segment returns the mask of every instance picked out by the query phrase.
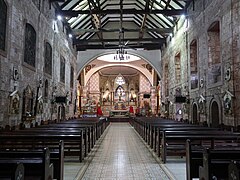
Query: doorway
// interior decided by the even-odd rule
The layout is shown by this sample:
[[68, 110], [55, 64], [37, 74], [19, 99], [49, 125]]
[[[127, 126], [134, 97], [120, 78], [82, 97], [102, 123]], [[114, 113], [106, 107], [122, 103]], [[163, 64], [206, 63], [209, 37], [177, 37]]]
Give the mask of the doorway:
[[193, 104], [192, 111], [192, 120], [193, 124], [197, 124], [198, 123], [198, 119], [197, 106], [196, 104]]
[[214, 101], [211, 106], [211, 120], [212, 124], [211, 127], [218, 127], [219, 125], [219, 107], [216, 101]]

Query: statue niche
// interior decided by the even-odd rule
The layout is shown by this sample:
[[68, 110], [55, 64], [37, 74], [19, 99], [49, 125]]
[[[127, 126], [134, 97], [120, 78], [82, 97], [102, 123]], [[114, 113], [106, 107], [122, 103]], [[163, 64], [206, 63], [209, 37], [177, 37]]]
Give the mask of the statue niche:
[[17, 90], [14, 91], [14, 92], [10, 94], [10, 104], [9, 113], [12, 114], [19, 114], [20, 102], [20, 98], [19, 94]]
[[33, 115], [33, 91], [32, 91], [30, 86], [28, 85], [25, 89], [23, 93], [23, 99], [22, 114], [22, 119], [23, 121], [33, 119], [31, 118]]

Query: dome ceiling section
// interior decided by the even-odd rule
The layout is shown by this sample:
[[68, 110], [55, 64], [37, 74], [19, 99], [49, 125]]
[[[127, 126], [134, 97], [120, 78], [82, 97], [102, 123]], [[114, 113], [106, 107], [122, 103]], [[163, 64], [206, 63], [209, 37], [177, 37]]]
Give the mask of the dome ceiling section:
[[71, 29], [74, 38], [73, 41], [76, 46], [78, 51], [83, 51], [89, 49], [116, 49], [115, 44], [122, 45], [120, 44], [128, 42], [131, 48], [142, 48], [148, 50], [157, 49], [161, 49], [162, 45], [166, 42], [166, 39], [173, 31], [174, 26], [182, 14], [186, 14], [186, 10], [187, 8], [193, 0], [64, 0], [50, 0], [59, 8], [57, 13], [65, 17], [65, 20]]

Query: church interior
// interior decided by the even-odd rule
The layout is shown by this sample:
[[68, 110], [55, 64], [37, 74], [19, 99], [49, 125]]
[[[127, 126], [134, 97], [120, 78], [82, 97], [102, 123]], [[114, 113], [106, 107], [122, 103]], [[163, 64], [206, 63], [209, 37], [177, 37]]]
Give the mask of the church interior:
[[[40, 147], [47, 136], [52, 138], [46, 140], [49, 150], [56, 147], [56, 142], [62, 142], [64, 157], [61, 165], [53, 165], [46, 174], [52, 179], [177, 179], [177, 180], [197, 178], [202, 179], [228, 179], [240, 176], [239, 154], [240, 110], [240, 51], [240, 0], [20, 0], [0, 0], [0, 145], [0, 152], [4, 157], [7, 149], [25, 151], [31, 141], [28, 137], [35, 137], [34, 141]], [[193, 149], [199, 145], [198, 153], [209, 158], [205, 153], [212, 153], [213, 158], [221, 150], [221, 155], [229, 159], [209, 160], [207, 167], [201, 162], [190, 159], [197, 153]], [[8, 171], [3, 170], [7, 160], [0, 157], [0, 180]], [[70, 162], [75, 150], [80, 152], [80, 162]], [[17, 167], [12, 163], [6, 163], [20, 172], [29, 167], [25, 164]], [[81, 136], [81, 149], [73, 144]], [[217, 173], [215, 166], [226, 173]], [[98, 154], [105, 158], [96, 159]], [[25, 172], [26, 176], [36, 176], [31, 174]], [[194, 163], [200, 165], [195, 167]]]

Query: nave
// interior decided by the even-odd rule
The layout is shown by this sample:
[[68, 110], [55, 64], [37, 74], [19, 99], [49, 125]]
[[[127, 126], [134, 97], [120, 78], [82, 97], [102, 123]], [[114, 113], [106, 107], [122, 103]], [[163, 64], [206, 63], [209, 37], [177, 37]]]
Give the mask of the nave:
[[91, 152], [85, 160], [81, 163], [65, 162], [64, 167], [65, 165], [64, 180], [81, 179], [89, 180], [92, 179], [138, 179], [157, 179], [159, 180], [176, 179], [178, 180], [185, 179], [185, 174], [184, 163], [180, 163], [180, 166], [170, 162], [164, 165], [160, 163], [159, 159], [154, 156], [144, 142], [133, 128], [127, 123], [110, 123], [110, 124], [96, 144]]

